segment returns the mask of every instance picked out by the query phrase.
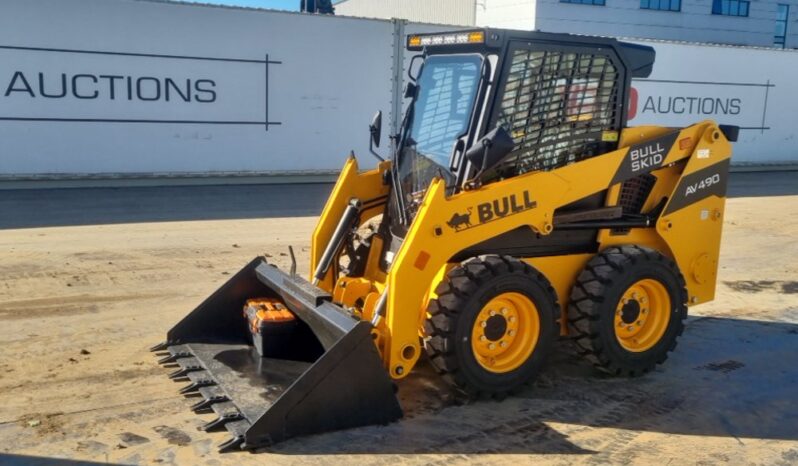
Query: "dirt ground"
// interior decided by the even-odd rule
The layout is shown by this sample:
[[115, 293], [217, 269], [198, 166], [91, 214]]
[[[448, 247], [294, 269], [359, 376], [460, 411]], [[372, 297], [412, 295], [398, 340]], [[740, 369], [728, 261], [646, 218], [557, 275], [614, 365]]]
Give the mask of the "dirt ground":
[[604, 377], [565, 352], [559, 352], [532, 387], [502, 402], [456, 403], [426, 366], [400, 384], [400, 398], [407, 416], [391, 425], [362, 428], [292, 440], [258, 453], [217, 454], [215, 448], [228, 434], [207, 434], [196, 429], [213, 415], [196, 416], [187, 409], [193, 401], [183, 398], [146, 348], [164, 339], [166, 330], [255, 255], [267, 253], [278, 266], [288, 267], [287, 247], [291, 243], [297, 252], [301, 272], [307, 272], [308, 243], [315, 217], [115, 224], [0, 230], [0, 463], [49, 464], [57, 459], [132, 464], [309, 464], [313, 463], [416, 464], [505, 464], [509, 462], [660, 464], [798, 464], [798, 194], [738, 197], [728, 200], [717, 301], [691, 309], [691, 319], [676, 351], [663, 367], [643, 378], [631, 380]]

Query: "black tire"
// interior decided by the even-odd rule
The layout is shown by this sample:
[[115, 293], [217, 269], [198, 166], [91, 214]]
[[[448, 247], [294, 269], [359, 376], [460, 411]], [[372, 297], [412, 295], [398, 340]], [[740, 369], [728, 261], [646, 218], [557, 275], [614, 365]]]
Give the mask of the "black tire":
[[[470, 397], [489, 397], [502, 398], [529, 381], [536, 376], [558, 335], [557, 321], [560, 311], [555, 291], [545, 276], [529, 265], [513, 257], [488, 255], [469, 259], [452, 269], [436, 289], [437, 298], [430, 301], [427, 311], [428, 317], [425, 323], [425, 346], [432, 364], [449, 383]], [[472, 329], [480, 312], [489, 301], [503, 293], [518, 293], [529, 299], [537, 310], [540, 333], [532, 353], [518, 368], [502, 373], [489, 371], [477, 361], [471, 343]]]
[[[599, 369], [612, 375], [638, 376], [651, 371], [656, 365], [664, 362], [677, 343], [677, 337], [682, 334], [687, 313], [687, 292], [684, 279], [674, 261], [652, 249], [636, 246], [610, 247], [591, 259], [579, 276], [572, 290], [568, 307], [568, 317], [569, 333], [579, 353]], [[664, 286], [669, 298], [670, 317], [663, 333], [652, 347], [643, 351], [630, 351], [621, 344], [616, 334], [616, 312], [623, 313], [617, 309], [626, 290], [641, 279], [652, 279]]]

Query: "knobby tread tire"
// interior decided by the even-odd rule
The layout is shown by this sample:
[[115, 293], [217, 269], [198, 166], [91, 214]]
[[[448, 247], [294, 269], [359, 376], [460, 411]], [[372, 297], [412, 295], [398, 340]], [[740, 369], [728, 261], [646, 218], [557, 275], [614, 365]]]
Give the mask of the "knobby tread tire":
[[[438, 298], [430, 300], [424, 325], [426, 351], [433, 366], [446, 381], [464, 394], [472, 398], [503, 398], [529, 381], [537, 374], [543, 361], [557, 337], [560, 308], [555, 290], [544, 275], [528, 264], [511, 256], [484, 255], [471, 258], [452, 269], [435, 289]], [[538, 343], [529, 359], [519, 368], [502, 376], [498, 376], [478, 367], [469, 345], [463, 344], [464, 338], [470, 338], [470, 330], [465, 335], [463, 329], [473, 325], [473, 320], [466, 322], [488, 300], [497, 294], [491, 287], [502, 288], [496, 285], [496, 281], [517, 281], [524, 287], [529, 286], [535, 296], [530, 296], [538, 310], [541, 327]]]
[[[591, 259], [578, 277], [571, 291], [567, 314], [569, 334], [577, 352], [600, 370], [609, 374], [634, 377], [647, 373], [666, 360], [669, 352], [675, 349], [678, 337], [682, 334], [687, 313], [687, 302], [688, 298], [685, 281], [676, 263], [671, 259], [652, 249], [634, 245], [608, 248]], [[613, 319], [617, 303], [630, 280], [635, 281], [652, 274], [665, 285], [671, 299], [671, 317], [664, 335], [651, 349], [640, 353], [633, 353], [622, 348], [616, 339], [613, 324], [607, 325], [607, 321]]]

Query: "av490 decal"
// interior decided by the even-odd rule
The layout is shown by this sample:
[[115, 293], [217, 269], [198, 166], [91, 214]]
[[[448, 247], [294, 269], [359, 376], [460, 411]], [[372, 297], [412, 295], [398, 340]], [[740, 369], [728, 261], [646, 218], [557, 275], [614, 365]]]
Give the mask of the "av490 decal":
[[683, 177], [674, 192], [673, 197], [668, 204], [663, 215], [665, 215], [681, 209], [713, 195], [720, 197], [724, 197], [726, 193], [730, 160], [726, 159], [718, 163], [709, 166]]

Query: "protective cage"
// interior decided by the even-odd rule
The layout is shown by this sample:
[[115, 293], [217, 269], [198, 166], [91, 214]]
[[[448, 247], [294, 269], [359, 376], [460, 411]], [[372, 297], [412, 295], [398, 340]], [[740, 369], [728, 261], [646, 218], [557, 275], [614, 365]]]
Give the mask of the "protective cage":
[[609, 48], [590, 48], [574, 46], [560, 46], [528, 42], [515, 42], [510, 45], [505, 63], [504, 81], [497, 95], [492, 127], [499, 125], [509, 131], [515, 143], [515, 149], [495, 172], [504, 178], [535, 170], [550, 170], [617, 149], [618, 135], [624, 124], [623, 98], [622, 91], [626, 78], [617, 56]]

